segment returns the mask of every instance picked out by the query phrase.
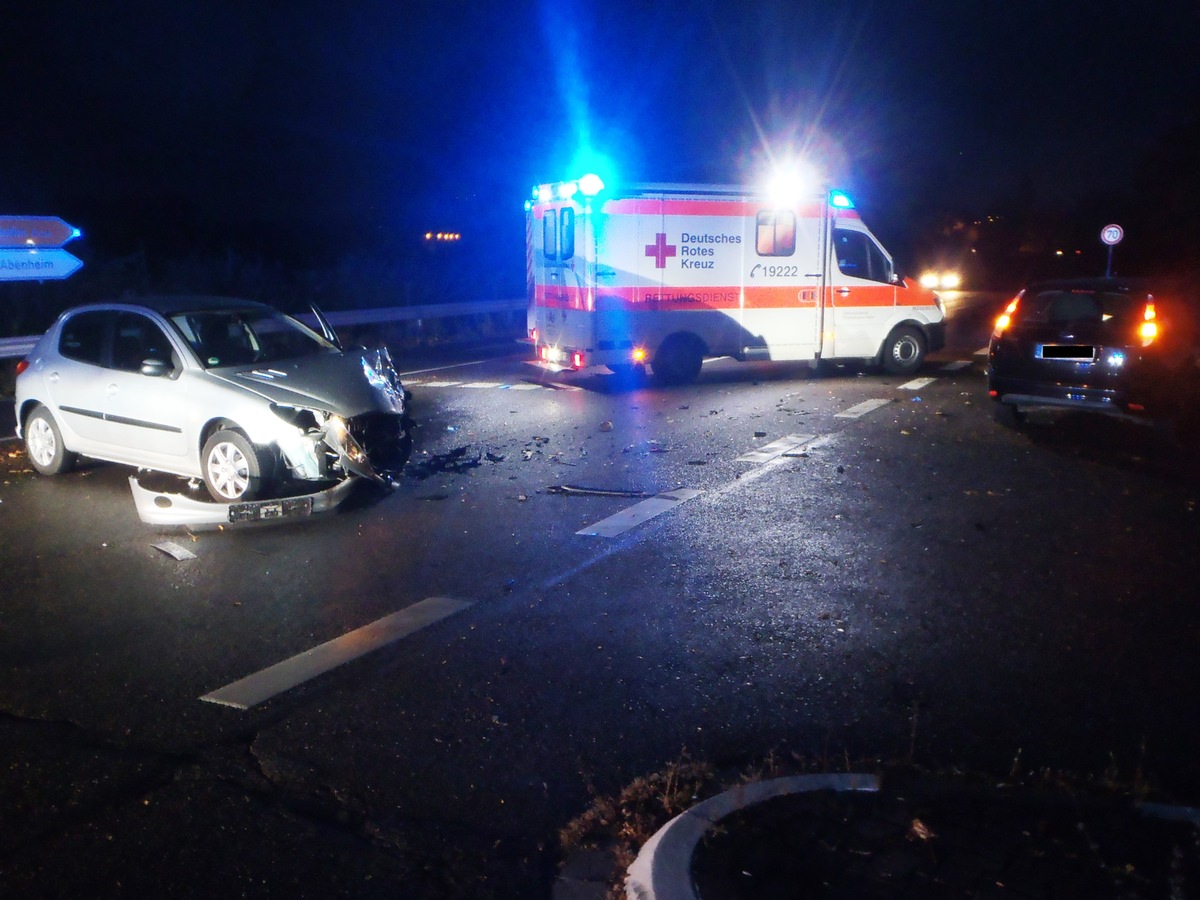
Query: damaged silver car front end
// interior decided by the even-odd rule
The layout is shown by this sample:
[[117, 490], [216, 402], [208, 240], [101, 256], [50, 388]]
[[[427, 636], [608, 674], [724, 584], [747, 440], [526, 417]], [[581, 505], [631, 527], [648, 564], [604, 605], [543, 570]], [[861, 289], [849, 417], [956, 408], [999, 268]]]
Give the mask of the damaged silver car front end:
[[[359, 478], [388, 487], [394, 486], [408, 459], [412, 447], [411, 422], [407, 413], [407, 396], [386, 347], [361, 356], [362, 373], [371, 394], [370, 410], [348, 417], [316, 407], [283, 402], [271, 402], [273, 445], [278, 451], [272, 482], [302, 491], [306, 485], [328, 484], [323, 490], [295, 493], [285, 489], [280, 496], [228, 503], [192, 496], [185, 491], [155, 489], [145, 486], [137, 476], [129, 479], [139, 517], [145, 524], [195, 527], [289, 519], [330, 511], [340, 505]], [[238, 373], [240, 377], [262, 384], [287, 381], [287, 372], [265, 368]]]
[[363, 376], [376, 395], [375, 410], [348, 417], [315, 408], [277, 403], [272, 404], [271, 410], [293, 428], [278, 433], [276, 441], [288, 475], [296, 481], [322, 481], [355, 475], [386, 485], [392, 484], [404, 467], [411, 449], [410, 422], [407, 413], [405, 392], [386, 347], [362, 357]]

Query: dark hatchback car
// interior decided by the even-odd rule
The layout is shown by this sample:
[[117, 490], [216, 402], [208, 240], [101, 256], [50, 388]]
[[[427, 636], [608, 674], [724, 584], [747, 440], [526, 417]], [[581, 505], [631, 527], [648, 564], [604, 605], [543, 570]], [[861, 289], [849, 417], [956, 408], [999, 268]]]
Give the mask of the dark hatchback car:
[[997, 402], [996, 413], [1010, 424], [1022, 423], [1026, 407], [1060, 407], [1137, 418], [1168, 425], [1193, 425], [1200, 396], [1200, 349], [1197, 345], [1197, 301], [1187, 288], [1144, 280], [1106, 279], [1051, 281], [1032, 284], [1014, 298], [997, 321], [989, 345], [987, 373], [989, 394]]

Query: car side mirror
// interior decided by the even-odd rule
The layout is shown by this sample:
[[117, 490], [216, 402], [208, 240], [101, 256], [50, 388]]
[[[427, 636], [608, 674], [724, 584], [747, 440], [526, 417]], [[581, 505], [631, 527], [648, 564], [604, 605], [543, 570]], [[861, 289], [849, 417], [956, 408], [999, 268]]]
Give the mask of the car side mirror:
[[140, 373], [147, 376], [156, 377], [167, 375], [173, 370], [167, 361], [156, 358], [148, 358], [143, 360], [140, 369]]

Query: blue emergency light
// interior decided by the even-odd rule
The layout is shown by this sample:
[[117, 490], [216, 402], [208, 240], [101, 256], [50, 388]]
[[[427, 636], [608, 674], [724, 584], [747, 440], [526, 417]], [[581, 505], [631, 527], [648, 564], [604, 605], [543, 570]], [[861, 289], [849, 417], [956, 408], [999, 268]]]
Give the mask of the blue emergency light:
[[832, 190], [829, 195], [829, 201], [832, 206], [839, 209], [854, 209], [854, 204], [852, 199], [845, 192], [838, 190]]
[[592, 197], [600, 193], [604, 188], [604, 182], [596, 173], [589, 173], [580, 178], [578, 182], [579, 191], [585, 196]]

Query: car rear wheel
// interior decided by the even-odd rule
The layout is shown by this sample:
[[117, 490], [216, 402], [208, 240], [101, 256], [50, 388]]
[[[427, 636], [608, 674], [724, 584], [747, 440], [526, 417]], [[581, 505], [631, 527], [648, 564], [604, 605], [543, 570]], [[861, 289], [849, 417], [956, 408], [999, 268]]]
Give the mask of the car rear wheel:
[[1020, 409], [1017, 405], [1009, 403], [997, 402], [994, 406], [994, 413], [996, 420], [1006, 427], [1015, 428], [1021, 428], [1026, 422], [1026, 413]]
[[202, 453], [202, 471], [206, 487], [214, 500], [225, 503], [248, 501], [256, 498], [264, 492], [265, 482], [264, 473], [271, 470], [265, 465], [263, 456], [243, 434], [232, 430], [222, 430], [215, 433], [206, 441]]
[[26, 420], [24, 437], [28, 457], [35, 470], [44, 475], [54, 475], [69, 471], [74, 465], [78, 456], [65, 448], [60, 431], [49, 410], [44, 405], [38, 405]]
[[924, 360], [926, 349], [924, 337], [919, 330], [910, 326], [902, 326], [897, 328], [889, 335], [882, 348], [881, 365], [888, 373], [900, 375], [910, 374], [918, 369]]

